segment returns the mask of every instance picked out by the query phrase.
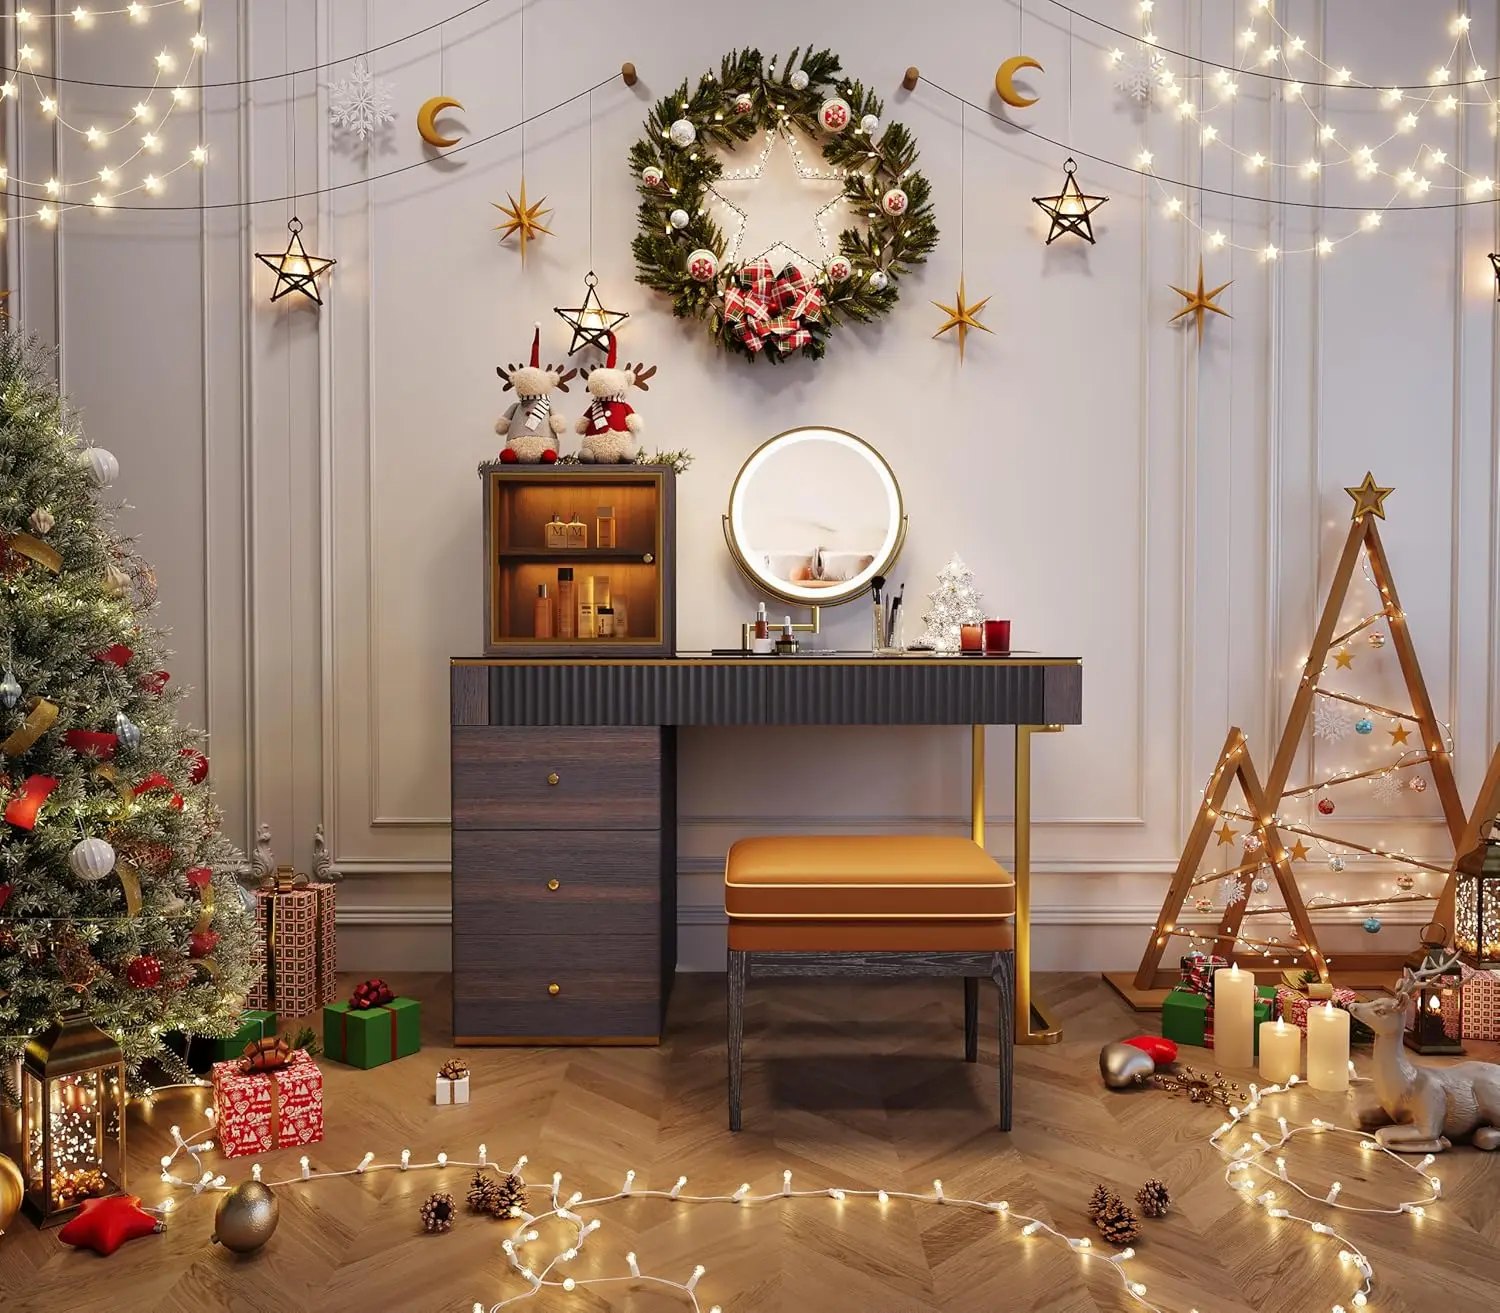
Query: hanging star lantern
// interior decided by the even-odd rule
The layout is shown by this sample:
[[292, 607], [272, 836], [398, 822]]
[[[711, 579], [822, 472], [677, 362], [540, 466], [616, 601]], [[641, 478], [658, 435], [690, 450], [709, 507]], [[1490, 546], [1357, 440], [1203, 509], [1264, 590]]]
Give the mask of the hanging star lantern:
[[1386, 518], [1383, 507], [1385, 499], [1394, 492], [1394, 488], [1377, 486], [1371, 473], [1367, 472], [1361, 484], [1353, 487], [1345, 487], [1345, 491], [1354, 501], [1354, 509], [1350, 518], [1356, 520], [1368, 513], [1382, 519]]
[[1231, 844], [1236, 836], [1237, 832], [1230, 826], [1226, 819], [1217, 832], [1218, 842], [1220, 846], [1225, 846]]
[[274, 302], [291, 292], [299, 292], [318, 305], [323, 304], [317, 278], [337, 263], [331, 258], [308, 256], [300, 236], [304, 225], [294, 216], [287, 225], [291, 236], [285, 251], [278, 253], [257, 253], [255, 258], [277, 273], [277, 278], [270, 300]]
[[536, 239], [540, 235], [551, 235], [551, 230], [541, 221], [553, 211], [543, 208], [546, 197], [534, 204], [528, 204], [525, 179], [523, 174], [519, 191], [519, 201], [508, 193], [508, 205], [492, 203], [505, 217], [504, 222], [495, 226], [497, 231], [502, 231], [502, 242], [514, 235], [518, 237], [521, 255], [524, 263], [527, 241]]
[[1033, 203], [1049, 216], [1050, 225], [1046, 242], [1048, 246], [1061, 235], [1077, 235], [1092, 245], [1096, 242], [1092, 228], [1092, 213], [1108, 201], [1109, 197], [1088, 195], [1081, 192], [1075, 177], [1077, 166], [1075, 160], [1070, 157], [1064, 163], [1065, 181], [1059, 194], [1053, 196], [1033, 197]]
[[1196, 316], [1198, 340], [1201, 346], [1206, 314], [1213, 313], [1232, 318], [1227, 311], [1215, 303], [1218, 296], [1232, 284], [1233, 279], [1210, 290], [1205, 290], [1202, 259], [1200, 255], [1196, 289], [1191, 291], [1175, 286], [1171, 288], [1188, 302], [1168, 322], [1175, 322], [1189, 315]]
[[573, 355], [588, 345], [603, 351], [608, 350], [610, 336], [617, 327], [629, 317], [628, 312], [618, 312], [604, 308], [597, 293], [598, 278], [591, 269], [585, 278], [586, 294], [579, 308], [554, 308], [554, 312], [571, 328], [573, 335], [568, 354]]
[[966, 300], [965, 282], [961, 273], [957, 295], [952, 306], [934, 300], [934, 305], [949, 317], [933, 335], [935, 339], [956, 328], [961, 363], [964, 358], [967, 331], [975, 329], [989, 333], [993, 331], [976, 318], [991, 298], [987, 297], [975, 304], [969, 304]]

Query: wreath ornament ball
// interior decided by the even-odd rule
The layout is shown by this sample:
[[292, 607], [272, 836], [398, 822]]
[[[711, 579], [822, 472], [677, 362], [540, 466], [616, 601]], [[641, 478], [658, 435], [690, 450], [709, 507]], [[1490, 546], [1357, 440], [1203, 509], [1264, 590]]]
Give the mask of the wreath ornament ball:
[[[629, 159], [640, 193], [639, 231], [632, 244], [639, 282], [671, 297], [674, 316], [704, 321], [718, 345], [753, 360], [762, 356], [777, 364], [795, 354], [821, 359], [834, 329], [846, 321], [869, 322], [891, 311], [899, 299], [899, 278], [926, 259], [938, 239], [928, 180], [916, 169], [917, 149], [904, 125], [883, 122], [881, 101], [858, 81], [843, 76], [838, 57], [830, 51], [793, 51], [782, 65], [749, 48], [725, 56], [717, 76], [706, 72], [691, 92], [687, 81], [656, 104]], [[860, 221], [837, 235], [837, 250], [819, 268], [793, 263], [775, 269], [764, 258], [738, 264], [726, 260], [727, 239], [709, 215], [711, 193], [724, 172], [720, 155], [777, 131], [801, 133], [820, 145], [826, 166], [843, 177], [843, 197]]]

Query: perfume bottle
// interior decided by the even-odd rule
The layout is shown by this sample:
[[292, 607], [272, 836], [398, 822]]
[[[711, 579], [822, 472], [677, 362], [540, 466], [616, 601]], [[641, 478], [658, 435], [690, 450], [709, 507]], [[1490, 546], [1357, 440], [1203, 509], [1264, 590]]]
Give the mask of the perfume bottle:
[[613, 506], [599, 506], [596, 511], [595, 545], [599, 548], [613, 548], [617, 546], [616, 533], [616, 523]]
[[795, 655], [799, 649], [799, 644], [794, 632], [790, 616], [785, 616], [781, 634], [775, 646], [777, 655]]
[[554, 511], [552, 518], [544, 525], [544, 545], [546, 549], [566, 549], [568, 545], [568, 534], [567, 527], [558, 513]]
[[538, 639], [551, 639], [553, 635], [552, 610], [552, 602], [548, 592], [548, 587], [545, 583], [537, 585], [537, 594], [534, 604], [534, 637]]
[[574, 578], [574, 573], [572, 567], [560, 567], [557, 573], [556, 597], [557, 609], [556, 637], [563, 640], [573, 640], [576, 634], [577, 618]]
[[612, 607], [614, 615], [614, 638], [623, 639], [629, 637], [627, 600], [623, 597], [612, 597]]
[[566, 535], [566, 545], [570, 550], [587, 549], [588, 545], [588, 533], [586, 524], [578, 518], [576, 512], [570, 512], [570, 520], [565, 527]]
[[774, 653], [774, 645], [770, 635], [765, 603], [758, 603], [758, 608], [754, 626], [751, 650], [754, 654], [765, 655]]

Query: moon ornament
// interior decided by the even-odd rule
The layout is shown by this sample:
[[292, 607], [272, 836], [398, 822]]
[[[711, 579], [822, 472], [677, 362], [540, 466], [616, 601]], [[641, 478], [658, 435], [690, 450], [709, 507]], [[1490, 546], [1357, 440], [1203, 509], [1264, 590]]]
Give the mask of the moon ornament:
[[1026, 68], [1034, 68], [1040, 72], [1044, 71], [1042, 65], [1032, 57], [1025, 55], [1017, 55], [1006, 60], [998, 69], [995, 78], [995, 86], [997, 94], [1007, 105], [1018, 108], [1024, 108], [1036, 103], [1037, 97], [1027, 97], [1020, 94], [1013, 83], [1017, 73]]
[[453, 146], [461, 139], [457, 136], [449, 137], [441, 135], [435, 124], [436, 116], [448, 109], [463, 109], [462, 104], [454, 98], [438, 96], [428, 99], [421, 107], [417, 116], [417, 126], [419, 134], [427, 144], [440, 149]]

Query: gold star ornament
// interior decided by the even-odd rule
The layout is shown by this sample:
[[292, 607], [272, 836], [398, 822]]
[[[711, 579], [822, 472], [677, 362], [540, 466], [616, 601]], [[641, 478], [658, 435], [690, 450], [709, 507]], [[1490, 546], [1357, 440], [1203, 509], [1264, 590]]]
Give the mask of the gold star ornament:
[[1305, 861], [1309, 855], [1310, 849], [1299, 839], [1294, 843], [1289, 855], [1291, 860], [1296, 861]]
[[543, 208], [546, 197], [534, 204], [528, 204], [524, 174], [520, 182], [519, 201], [508, 193], [508, 205], [492, 203], [505, 217], [505, 221], [495, 226], [496, 231], [502, 231], [502, 242], [513, 236], [518, 236], [521, 255], [525, 260], [527, 241], [536, 239], [540, 235], [551, 235], [551, 230], [541, 221], [553, 212]]
[[1353, 652], [1349, 648], [1345, 647], [1336, 653], [1334, 658], [1336, 667], [1342, 669], [1351, 669], [1354, 656]]
[[1237, 832], [1230, 826], [1226, 819], [1216, 833], [1219, 846], [1225, 846], [1230, 844], [1234, 841]]
[[1032, 202], [1050, 217], [1050, 225], [1046, 242], [1048, 246], [1061, 235], [1076, 235], [1091, 244], [1095, 243], [1091, 217], [1093, 212], [1109, 201], [1107, 197], [1083, 194], [1076, 181], [1076, 161], [1070, 157], [1064, 163], [1065, 180], [1060, 193], [1054, 196], [1034, 197]]
[[1371, 473], [1367, 472], [1361, 484], [1354, 487], [1345, 487], [1345, 491], [1354, 501], [1354, 509], [1350, 519], [1357, 520], [1368, 513], [1384, 520], [1385, 516], [1383, 505], [1386, 498], [1393, 493], [1394, 488], [1377, 486]]
[[1410, 731], [1403, 725], [1398, 724], [1397, 728], [1389, 731], [1393, 742], [1393, 746], [1399, 744], [1404, 745], [1408, 740], [1410, 736]]
[[1168, 322], [1176, 322], [1191, 314], [1196, 317], [1198, 342], [1202, 342], [1205, 317], [1209, 312], [1232, 319], [1227, 311], [1215, 303], [1217, 297], [1232, 284], [1233, 279], [1210, 290], [1205, 290], [1202, 259], [1200, 255], [1196, 289], [1190, 291], [1173, 285], [1172, 289], [1188, 302]]
[[299, 292], [317, 305], [323, 304], [317, 278], [335, 265], [335, 259], [307, 255], [300, 236], [303, 226], [300, 220], [294, 216], [288, 223], [290, 239], [285, 251], [277, 253], [257, 253], [255, 258], [276, 272], [277, 276], [271, 297], [273, 303], [289, 293]]
[[964, 279], [961, 273], [958, 291], [954, 304], [950, 305], [935, 301], [931, 303], [949, 317], [933, 335], [935, 339], [956, 328], [960, 360], [964, 359], [967, 332], [972, 328], [989, 333], [993, 331], [976, 318], [988, 303], [989, 296], [974, 305], [967, 302]]

